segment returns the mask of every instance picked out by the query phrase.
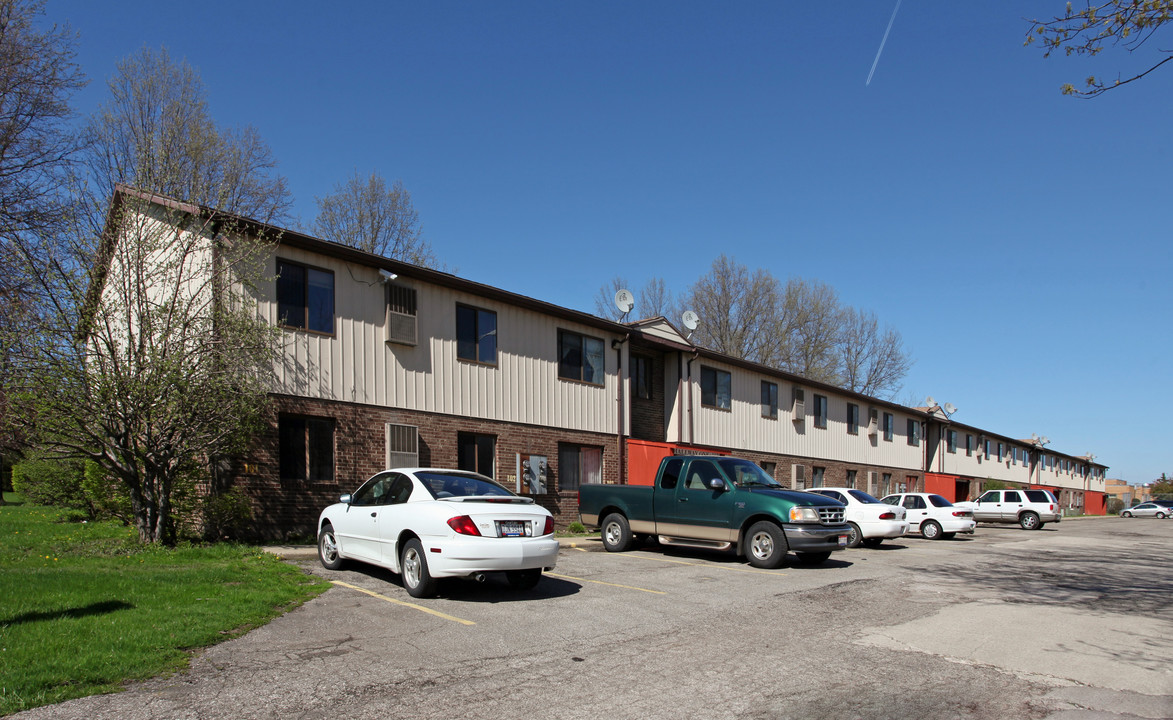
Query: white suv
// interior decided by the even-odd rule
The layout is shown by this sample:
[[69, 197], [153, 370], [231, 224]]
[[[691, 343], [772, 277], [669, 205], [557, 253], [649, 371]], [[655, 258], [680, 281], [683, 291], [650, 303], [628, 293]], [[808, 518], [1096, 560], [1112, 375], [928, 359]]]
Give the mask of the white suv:
[[1048, 522], [1060, 522], [1062, 518], [1058, 502], [1053, 494], [1048, 490], [1038, 488], [1021, 489], [988, 490], [972, 503], [965, 503], [972, 507], [975, 520], [980, 522], [1003, 523], [1017, 523], [1025, 530], [1036, 530], [1042, 528]]

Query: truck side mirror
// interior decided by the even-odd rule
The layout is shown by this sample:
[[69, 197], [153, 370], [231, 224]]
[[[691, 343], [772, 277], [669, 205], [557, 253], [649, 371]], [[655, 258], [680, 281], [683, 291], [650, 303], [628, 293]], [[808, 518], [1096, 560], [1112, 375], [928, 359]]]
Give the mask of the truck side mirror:
[[725, 490], [726, 488], [725, 482], [719, 478], [711, 478], [708, 483], [711, 490]]

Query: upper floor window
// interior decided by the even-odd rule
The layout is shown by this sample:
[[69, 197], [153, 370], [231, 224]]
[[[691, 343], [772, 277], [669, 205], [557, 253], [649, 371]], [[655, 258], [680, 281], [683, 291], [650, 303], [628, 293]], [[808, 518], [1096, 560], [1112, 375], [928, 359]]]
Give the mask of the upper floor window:
[[955, 430], [949, 429], [946, 435], [947, 452], [952, 453], [956, 453], [957, 441], [957, 433]]
[[456, 305], [457, 355], [459, 359], [486, 364], [495, 365], [497, 361], [497, 317], [495, 312], [464, 305]]
[[893, 440], [894, 432], [894, 418], [892, 414], [885, 412], [883, 415], [883, 440], [890, 442]]
[[558, 374], [560, 378], [579, 381], [597, 385], [603, 385], [605, 376], [604, 361], [604, 340], [569, 331], [559, 330], [558, 338], [559, 346], [559, 355]]
[[984, 459], [989, 459], [990, 455], [991, 447], [991, 443], [988, 439], [983, 441], [983, 453]]
[[972, 456], [973, 451], [974, 447], [974, 437], [970, 434], [966, 434], [966, 456]]
[[857, 404], [849, 403], [847, 405], [847, 432], [854, 435], [859, 433], [859, 407]]
[[914, 419], [907, 419], [907, 444], [913, 446], [919, 446], [920, 442], [920, 422]]
[[826, 428], [828, 415], [828, 402], [826, 397], [818, 394], [814, 395], [814, 423], [816, 428]]
[[1004, 443], [997, 443], [997, 459], [1000, 463], [1004, 458]]
[[729, 372], [706, 367], [701, 368], [701, 402], [703, 406], [726, 410], [731, 410], [731, 376]]
[[334, 334], [334, 274], [330, 272], [283, 260], [277, 260], [277, 288], [278, 322], [283, 326], [328, 334]]
[[633, 354], [631, 356], [631, 366], [633, 393], [636, 398], [643, 399], [651, 399], [652, 377], [652, 360], [644, 356]]
[[772, 419], [777, 419], [778, 415], [778, 388], [777, 384], [766, 381], [762, 381], [761, 386], [761, 405], [762, 417]]

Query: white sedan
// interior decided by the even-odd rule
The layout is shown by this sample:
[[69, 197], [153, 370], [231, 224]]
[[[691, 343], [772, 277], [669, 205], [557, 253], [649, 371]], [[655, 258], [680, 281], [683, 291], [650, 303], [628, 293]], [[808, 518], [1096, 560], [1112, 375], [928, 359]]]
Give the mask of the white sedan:
[[907, 532], [909, 525], [906, 519], [906, 511], [903, 507], [883, 503], [864, 491], [852, 488], [830, 487], [820, 487], [806, 490], [841, 502], [846, 506], [845, 517], [849, 525], [848, 546], [853, 548], [863, 544], [869, 547], [878, 547], [885, 538], [901, 537]]
[[334, 571], [351, 559], [381, 566], [401, 575], [403, 586], [414, 598], [434, 595], [439, 578], [462, 577], [483, 581], [487, 572], [503, 572], [511, 585], [522, 590], [536, 586], [543, 570], [554, 568], [559, 549], [551, 513], [528, 498], [519, 496], [488, 478], [475, 473], [444, 469], [414, 468], [386, 470], [377, 474], [355, 491], [321, 512], [318, 527], [318, 553], [323, 566]]
[[1170, 508], [1151, 502], [1145, 502], [1125, 509], [1121, 511], [1120, 516], [1125, 518], [1134, 517], [1153, 517], [1162, 519], [1166, 517], [1170, 514]]
[[955, 506], [941, 495], [926, 493], [900, 493], [887, 496], [880, 501], [884, 503], [905, 507], [910, 531], [919, 531], [922, 537], [933, 540], [950, 539], [957, 533], [973, 534], [976, 526], [972, 510], [968, 508]]

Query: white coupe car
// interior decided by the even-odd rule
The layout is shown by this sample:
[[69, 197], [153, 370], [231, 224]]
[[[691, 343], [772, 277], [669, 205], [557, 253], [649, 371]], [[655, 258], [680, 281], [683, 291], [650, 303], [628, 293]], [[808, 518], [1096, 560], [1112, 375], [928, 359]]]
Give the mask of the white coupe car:
[[351, 559], [381, 566], [401, 575], [403, 586], [414, 598], [434, 595], [439, 578], [462, 577], [483, 581], [487, 572], [504, 572], [509, 583], [520, 590], [535, 587], [543, 572], [554, 568], [559, 549], [551, 513], [528, 498], [519, 496], [488, 478], [475, 473], [444, 469], [416, 468], [387, 470], [377, 474], [355, 491], [321, 512], [318, 527], [318, 554], [323, 566], [334, 571]]
[[845, 517], [850, 527], [847, 545], [853, 548], [863, 544], [869, 547], [878, 547], [885, 538], [894, 538], [903, 536], [908, 530], [909, 524], [906, 520], [906, 511], [902, 507], [883, 503], [864, 491], [852, 488], [832, 487], [810, 488], [806, 491], [820, 494], [843, 503], [846, 507]]
[[932, 540], [951, 539], [957, 533], [973, 534], [976, 526], [972, 510], [968, 508], [955, 506], [941, 495], [926, 493], [903, 493], [886, 496], [880, 502], [905, 507], [910, 532], [919, 532], [923, 538]]

